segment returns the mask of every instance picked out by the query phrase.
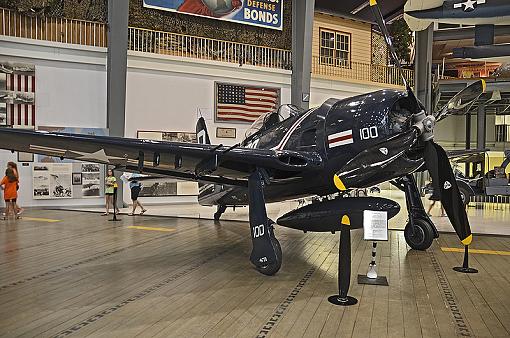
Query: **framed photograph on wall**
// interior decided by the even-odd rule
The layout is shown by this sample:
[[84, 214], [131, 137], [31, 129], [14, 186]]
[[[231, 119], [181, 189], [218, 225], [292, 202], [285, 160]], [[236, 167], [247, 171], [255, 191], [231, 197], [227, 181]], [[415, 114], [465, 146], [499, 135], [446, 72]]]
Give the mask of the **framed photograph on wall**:
[[82, 173], [73, 173], [72, 176], [72, 184], [75, 185], [82, 185]]
[[18, 152], [18, 154], [17, 158], [18, 162], [34, 162], [34, 155], [35, 154], [31, 153]]
[[216, 137], [219, 138], [231, 138], [235, 139], [236, 137], [236, 128], [229, 128], [221, 127], [217, 127], [216, 130]]

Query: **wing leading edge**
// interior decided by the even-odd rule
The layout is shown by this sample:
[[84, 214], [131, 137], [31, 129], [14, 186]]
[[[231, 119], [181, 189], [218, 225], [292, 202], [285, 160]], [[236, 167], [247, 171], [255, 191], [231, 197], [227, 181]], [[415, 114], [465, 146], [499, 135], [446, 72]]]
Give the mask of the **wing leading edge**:
[[0, 149], [32, 153], [84, 161], [107, 164], [130, 170], [152, 172], [169, 176], [187, 179], [199, 179], [205, 181], [218, 182], [219, 177], [228, 180], [244, 180], [256, 167], [266, 169], [272, 179], [285, 178], [321, 168], [323, 164], [322, 158], [316, 152], [280, 151], [261, 149], [244, 148], [237, 145], [230, 147], [218, 145], [156, 141], [104, 136], [97, 136], [47, 132], [5, 128], [0, 128]]

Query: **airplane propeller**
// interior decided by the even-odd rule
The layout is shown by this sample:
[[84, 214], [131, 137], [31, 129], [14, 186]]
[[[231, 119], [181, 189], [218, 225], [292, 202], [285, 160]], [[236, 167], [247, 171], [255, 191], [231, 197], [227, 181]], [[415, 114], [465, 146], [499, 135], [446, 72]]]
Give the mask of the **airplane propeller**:
[[414, 125], [410, 130], [403, 132], [376, 146], [362, 152], [355, 157], [333, 176], [335, 185], [340, 191], [355, 185], [361, 176], [365, 179], [376, 173], [379, 168], [383, 168], [397, 157], [401, 156], [421, 139], [424, 144], [423, 160], [432, 178], [435, 191], [440, 193], [442, 203], [450, 221], [462, 243], [467, 246], [471, 243], [472, 237], [469, 223], [463, 202], [449, 161], [444, 149], [433, 141], [435, 123], [447, 116], [459, 112], [475, 102], [485, 90], [485, 84], [484, 80], [475, 82], [458, 93], [440, 110], [432, 114], [426, 112], [424, 107], [418, 100], [405, 78], [401, 64], [396, 53], [382, 14], [375, 0], [370, 0], [370, 6], [388, 46], [393, 63], [397, 66], [410, 99], [415, 102], [415, 109], [413, 119]]

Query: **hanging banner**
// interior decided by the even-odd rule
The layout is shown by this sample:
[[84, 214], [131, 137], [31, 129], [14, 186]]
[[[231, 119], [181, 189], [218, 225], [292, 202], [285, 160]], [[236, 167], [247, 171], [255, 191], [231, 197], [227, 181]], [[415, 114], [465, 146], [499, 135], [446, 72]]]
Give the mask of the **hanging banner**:
[[143, 0], [144, 7], [187, 14], [207, 17], [215, 19], [268, 28], [273, 29], [282, 30], [283, 24], [283, 0]]

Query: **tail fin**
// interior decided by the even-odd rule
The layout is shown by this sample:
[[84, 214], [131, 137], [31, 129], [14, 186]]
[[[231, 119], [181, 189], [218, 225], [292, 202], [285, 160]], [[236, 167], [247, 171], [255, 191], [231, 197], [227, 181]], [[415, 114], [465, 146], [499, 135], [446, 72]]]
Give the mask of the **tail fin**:
[[[197, 122], [196, 125], [197, 142], [200, 144], [211, 144], [205, 121], [203, 117], [200, 117]], [[204, 204], [203, 200], [206, 199], [211, 192], [214, 192], [215, 186], [214, 184], [205, 184], [200, 182], [198, 183], [199, 189], [199, 193], [198, 200], [200, 204]]]
[[211, 144], [205, 121], [203, 117], [200, 117], [197, 122], [196, 125], [196, 131], [198, 143], [203, 144]]

